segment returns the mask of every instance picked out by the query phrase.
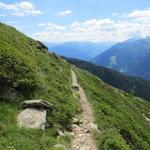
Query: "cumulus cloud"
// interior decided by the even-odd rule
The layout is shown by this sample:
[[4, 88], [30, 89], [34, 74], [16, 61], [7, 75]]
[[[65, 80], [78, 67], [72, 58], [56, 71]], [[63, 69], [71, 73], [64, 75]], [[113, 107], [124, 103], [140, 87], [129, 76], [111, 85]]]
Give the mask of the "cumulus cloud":
[[0, 2], [0, 9], [7, 10], [9, 10], [7, 11], [11, 14], [9, 15], [18, 16], [25, 16], [29, 15], [34, 16], [43, 14], [42, 13], [40, 10], [36, 9], [36, 8], [32, 3], [24, 1], [23, 1], [19, 3], [11, 3], [11, 4]]
[[149, 9], [141, 10], [136, 10], [129, 14], [128, 13], [128, 17], [137, 21], [140, 21], [141, 23], [141, 21], [145, 23], [149, 23], [150, 21], [150, 7]]
[[59, 16], [65, 16], [73, 14], [72, 13], [72, 11], [70, 10], [66, 10], [61, 12], [60, 11]]
[[[33, 38], [35, 38], [42, 41], [51, 42], [62, 42], [72, 40], [78, 41], [76, 40], [88, 41], [86, 40], [93, 41], [121, 41], [125, 40], [129, 38], [140, 36], [141, 37], [149, 36], [150, 34], [150, 9], [145, 9], [143, 10], [136, 10], [130, 13], [126, 14], [126, 18], [124, 14], [123, 18], [118, 17], [118, 19], [112, 19], [108, 18], [100, 19], [93, 18], [95, 19], [86, 20], [81, 22], [77, 21], [73, 22], [65, 27], [63, 25], [63, 27], [59, 25], [53, 24], [49, 24], [49, 29], [50, 29], [47, 33], [46, 31], [42, 32], [38, 32], [33, 34]], [[48, 24], [47, 24], [43, 26], [46, 28], [44, 29], [48, 29]], [[63, 29], [65, 29], [60, 31], [61, 27]]]
[[67, 27], [63, 26], [51, 23], [40, 23], [38, 24], [40, 27], [44, 27], [48, 30], [65, 30], [66, 28]]
[[80, 27], [80, 23], [76, 21], [72, 23], [71, 26], [73, 28]]
[[[129, 14], [128, 17], [132, 18], [136, 18], [136, 19], [140, 18], [150, 17], [150, 9], [147, 9], [143, 10], [136, 10]], [[150, 19], [150, 18], [149, 18], [149, 19]]]

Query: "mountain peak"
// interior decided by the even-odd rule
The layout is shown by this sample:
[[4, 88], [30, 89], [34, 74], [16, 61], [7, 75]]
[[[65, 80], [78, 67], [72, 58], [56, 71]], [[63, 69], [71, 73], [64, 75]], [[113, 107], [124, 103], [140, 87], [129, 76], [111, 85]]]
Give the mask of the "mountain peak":
[[[150, 65], [149, 57], [150, 59], [150, 37], [144, 37], [146, 38], [130, 39], [126, 40], [126, 41], [119, 43], [113, 46], [101, 54], [97, 56], [93, 59], [93, 62], [100, 65], [114, 69], [119, 71], [124, 70], [124, 74], [125, 73], [129, 75], [134, 75], [142, 77], [146, 79], [150, 79], [150, 70], [148, 66], [149, 63]], [[115, 59], [115, 64], [111, 62], [114, 57]]]

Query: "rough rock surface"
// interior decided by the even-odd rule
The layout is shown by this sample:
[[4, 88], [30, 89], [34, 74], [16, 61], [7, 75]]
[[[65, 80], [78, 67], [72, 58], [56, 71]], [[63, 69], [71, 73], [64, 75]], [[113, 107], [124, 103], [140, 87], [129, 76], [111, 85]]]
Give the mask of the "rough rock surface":
[[53, 106], [53, 104], [46, 102], [48, 101], [40, 100], [27, 100], [29, 101], [25, 101], [21, 103], [22, 108], [24, 109], [26, 110], [24, 110], [18, 115], [17, 120], [18, 124], [20, 127], [29, 128], [33, 128], [42, 129], [44, 130], [47, 124], [46, 120], [47, 116], [47, 111], [48, 109], [52, 110]]
[[28, 108], [39, 108], [48, 109], [52, 109], [53, 108], [53, 104], [50, 103], [46, 101], [42, 100], [28, 100], [23, 102], [22, 101], [21, 105], [23, 109]]
[[43, 129], [43, 130], [45, 129], [46, 121], [46, 115], [47, 113], [45, 109], [38, 109], [32, 108], [28, 108], [24, 110], [18, 115], [17, 120], [18, 124], [20, 127], [31, 128]]

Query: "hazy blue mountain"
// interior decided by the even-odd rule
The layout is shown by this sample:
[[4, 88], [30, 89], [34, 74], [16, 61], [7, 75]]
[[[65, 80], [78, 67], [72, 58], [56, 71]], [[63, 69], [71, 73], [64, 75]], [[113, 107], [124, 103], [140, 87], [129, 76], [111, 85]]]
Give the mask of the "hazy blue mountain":
[[147, 38], [137, 39], [130, 39], [125, 41], [121, 43], [119, 43], [113, 46], [104, 52], [96, 56], [92, 61], [93, 63], [107, 67], [123, 72], [130, 75], [134, 75], [142, 77], [146, 79], [150, 79], [150, 41], [150, 37], [145, 37]]
[[44, 44], [49, 48], [59, 45], [61, 43], [53, 42], [49, 43], [45, 42]]
[[48, 48], [49, 46], [49, 51], [55, 52], [56, 54], [67, 57], [76, 58], [84, 60], [90, 60], [98, 54], [102, 52], [112, 46], [114, 43], [105, 42], [99, 43], [90, 42], [86, 41], [84, 42], [80, 42], [72, 41], [74, 42], [70, 42], [60, 43], [62, 44], [58, 43], [59, 44], [53, 43], [54, 44], [50, 43], [50, 44], [47, 43]]

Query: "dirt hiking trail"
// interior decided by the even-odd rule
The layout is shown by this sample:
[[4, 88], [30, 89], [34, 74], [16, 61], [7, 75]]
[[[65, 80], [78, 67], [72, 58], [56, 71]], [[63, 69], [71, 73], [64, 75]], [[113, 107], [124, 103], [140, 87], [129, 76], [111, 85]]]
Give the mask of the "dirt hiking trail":
[[72, 69], [71, 71], [72, 81], [72, 86], [75, 87], [76, 87], [75, 93], [79, 95], [79, 100], [81, 107], [82, 112], [80, 116], [80, 118], [82, 122], [79, 126], [76, 125], [74, 129], [75, 135], [73, 139], [72, 140], [71, 146], [70, 150], [97, 150], [96, 145], [96, 143], [93, 138], [92, 134], [92, 130], [97, 127], [94, 123], [94, 121], [93, 112], [91, 107], [86, 97], [85, 93], [83, 89], [79, 84], [77, 80], [77, 78], [75, 73]]

